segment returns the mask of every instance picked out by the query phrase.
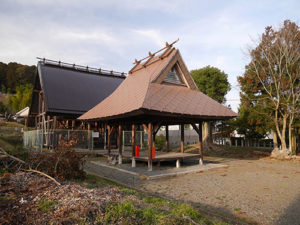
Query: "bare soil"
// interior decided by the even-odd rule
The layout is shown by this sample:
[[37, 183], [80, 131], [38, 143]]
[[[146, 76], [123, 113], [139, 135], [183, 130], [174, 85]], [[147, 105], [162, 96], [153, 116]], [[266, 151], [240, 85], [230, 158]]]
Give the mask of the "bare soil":
[[239, 217], [249, 221], [253, 221], [259, 224], [269, 225], [278, 224], [295, 225], [300, 224], [300, 160], [295, 160], [283, 161], [272, 159], [268, 157], [252, 159], [239, 159], [211, 157], [205, 159], [226, 164], [230, 167], [193, 174], [189, 174], [172, 178], [149, 181], [143, 184], [143, 188], [148, 191], [154, 192], [167, 197], [192, 203], [208, 210], [216, 211], [226, 215], [231, 215]]

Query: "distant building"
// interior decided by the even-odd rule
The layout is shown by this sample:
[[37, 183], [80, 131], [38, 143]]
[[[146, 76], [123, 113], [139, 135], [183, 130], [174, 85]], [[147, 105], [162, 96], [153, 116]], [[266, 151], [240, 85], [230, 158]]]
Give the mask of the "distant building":
[[36, 134], [40, 143], [37, 144], [46, 147], [51, 147], [57, 144], [57, 136], [54, 137], [54, 131], [67, 129], [72, 130], [83, 130], [87, 129], [84, 123], [76, 119], [110, 95], [123, 81], [126, 77], [124, 73], [86, 67], [73, 64], [59, 62], [45, 59], [41, 59], [37, 65], [37, 70], [29, 115], [28, 125], [34, 128], [40, 133]]

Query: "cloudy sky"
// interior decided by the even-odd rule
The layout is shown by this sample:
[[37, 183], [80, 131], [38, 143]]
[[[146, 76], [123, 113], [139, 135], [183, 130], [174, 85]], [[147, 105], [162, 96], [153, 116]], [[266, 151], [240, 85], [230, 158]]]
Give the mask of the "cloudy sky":
[[239, 90], [236, 79], [239, 75], [243, 74], [244, 66], [249, 62], [246, 53], [249, 46], [253, 46], [253, 42], [264, 30], [266, 26], [271, 25], [278, 27], [286, 18], [299, 23], [300, 18], [300, 0], [271, 1], [267, 0], [239, 1], [229, 0], [225, 1], [175, 0], [106, 0], [84, 0], [0, 0], [0, 61], [7, 63], [13, 61], [30, 65], [36, 64], [36, 56], [105, 69], [127, 72], [132, 66], [132, 62], [147, 55], [149, 51], [154, 51], [164, 46], [165, 41], [171, 42], [179, 38], [180, 40], [176, 46], [180, 51], [189, 69], [197, 69], [207, 65], [216, 66], [227, 73], [232, 89], [227, 96], [228, 102], [236, 112], [239, 104]]

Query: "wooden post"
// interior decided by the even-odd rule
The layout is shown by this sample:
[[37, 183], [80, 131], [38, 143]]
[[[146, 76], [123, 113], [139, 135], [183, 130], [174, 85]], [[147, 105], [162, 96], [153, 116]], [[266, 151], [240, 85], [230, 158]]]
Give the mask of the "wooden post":
[[168, 126], [167, 124], [165, 128], [166, 130], [166, 150], [168, 153], [169, 149], [169, 131]]
[[135, 124], [132, 124], [132, 167], [136, 167], [135, 156], [135, 138], [136, 134], [135, 136], [136, 133]]
[[107, 132], [106, 128], [107, 128], [106, 124], [103, 124], [103, 133], [104, 141], [103, 139], [104, 146], [104, 150], [106, 150], [106, 142]]
[[119, 124], [118, 131], [118, 141], [119, 157], [119, 162], [117, 163], [122, 164], [122, 125]]
[[107, 143], [108, 142], [107, 144], [108, 156], [109, 162], [111, 159], [111, 126], [109, 125], [107, 125], [108, 137]]
[[53, 119], [53, 130], [55, 130], [57, 126], [57, 116], [54, 116]]
[[91, 140], [90, 142], [91, 138], [91, 129], [90, 131], [91, 127], [91, 126], [89, 122], [88, 123], [88, 149], [91, 150], [92, 149], [91, 146]]
[[202, 165], [203, 165], [203, 144], [202, 129], [202, 122], [203, 121], [199, 122], [199, 151], [200, 157], [199, 164]]
[[184, 153], [184, 124], [182, 124], [180, 125], [181, 135], [181, 153]]
[[152, 147], [153, 143], [152, 136], [152, 125], [151, 121], [148, 125], [148, 171], [152, 171]]
[[76, 129], [75, 128], [75, 120], [72, 120], [72, 130]]

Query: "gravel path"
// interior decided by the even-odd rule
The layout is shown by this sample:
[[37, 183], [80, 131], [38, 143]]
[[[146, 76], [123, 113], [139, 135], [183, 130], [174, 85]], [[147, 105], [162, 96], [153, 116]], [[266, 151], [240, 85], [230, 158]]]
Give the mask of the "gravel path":
[[228, 165], [230, 167], [194, 174], [190, 174], [171, 178], [148, 181], [142, 185], [145, 190], [161, 194], [167, 197], [186, 201], [198, 204], [203, 207], [214, 210], [255, 221], [260, 224], [289, 225], [300, 225], [300, 161], [280, 161], [267, 158], [258, 160], [226, 160], [214, 158], [210, 158], [210, 160], [215, 160]]

